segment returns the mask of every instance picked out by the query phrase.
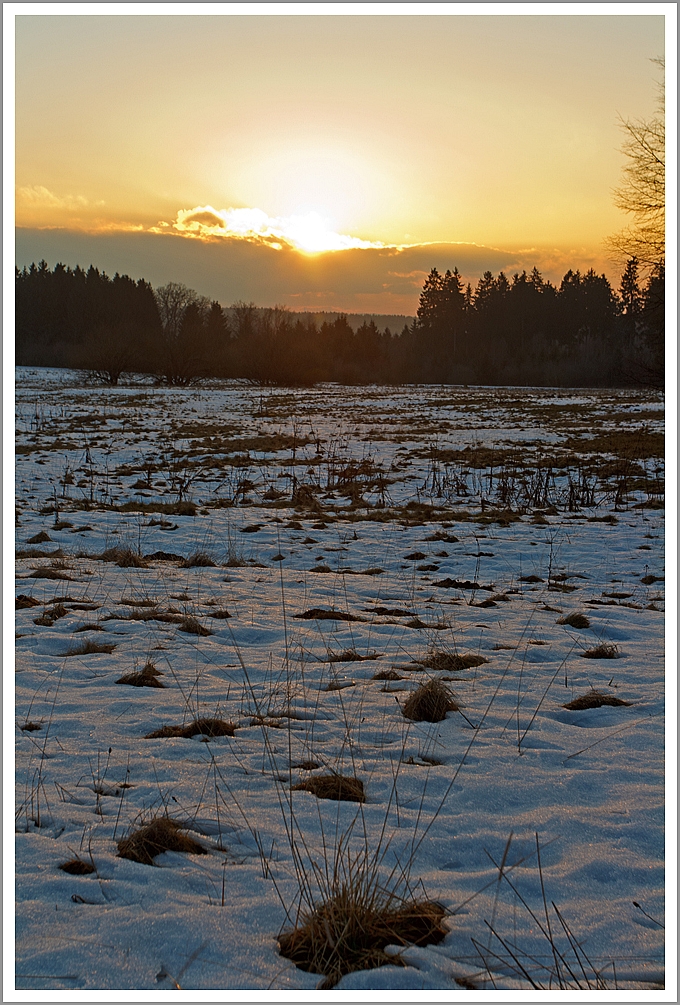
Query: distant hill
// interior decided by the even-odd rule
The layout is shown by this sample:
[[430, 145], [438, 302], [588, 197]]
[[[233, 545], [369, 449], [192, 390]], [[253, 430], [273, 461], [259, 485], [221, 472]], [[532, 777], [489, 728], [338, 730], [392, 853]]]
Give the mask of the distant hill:
[[318, 327], [325, 322], [331, 323], [341, 316], [345, 316], [350, 326], [355, 331], [365, 323], [369, 324], [372, 320], [381, 331], [388, 327], [394, 333], [400, 333], [405, 325], [411, 325], [414, 320], [414, 316], [398, 315], [368, 314], [323, 311], [319, 312], [304, 311], [295, 313], [300, 316], [312, 319]]
[[[350, 313], [339, 311], [291, 311], [290, 314], [294, 317], [313, 322], [319, 328], [324, 322], [331, 323], [343, 315], [352, 329], [356, 331], [364, 324], [370, 324], [372, 319], [381, 332], [388, 327], [393, 334], [400, 334], [403, 329], [404, 325], [412, 325], [415, 316], [399, 315], [369, 314]], [[227, 307], [223, 309], [228, 317], [231, 313], [231, 309]], [[258, 308], [259, 312], [267, 308]]]

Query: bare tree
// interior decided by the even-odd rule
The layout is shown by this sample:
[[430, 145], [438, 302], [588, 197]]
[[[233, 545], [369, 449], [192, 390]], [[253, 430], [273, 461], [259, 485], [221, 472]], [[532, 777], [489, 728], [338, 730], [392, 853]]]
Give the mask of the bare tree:
[[169, 341], [176, 340], [179, 336], [184, 315], [189, 305], [195, 305], [203, 315], [210, 309], [210, 301], [182, 283], [171, 282], [155, 290], [155, 296], [165, 337]]
[[[665, 259], [665, 140], [664, 85], [663, 80], [659, 84], [658, 115], [648, 120], [620, 120], [625, 136], [622, 151], [627, 159], [623, 172], [623, 183], [615, 192], [615, 202], [618, 208], [631, 215], [632, 225], [608, 239], [608, 247], [614, 258], [621, 261], [635, 258], [646, 272], [659, 269]], [[664, 70], [664, 59], [652, 60]]]
[[200, 378], [203, 365], [200, 332], [208, 318], [212, 302], [181, 283], [171, 282], [154, 291], [163, 331], [163, 347], [162, 358], [156, 359], [155, 375], [164, 382], [173, 385], [185, 386]]

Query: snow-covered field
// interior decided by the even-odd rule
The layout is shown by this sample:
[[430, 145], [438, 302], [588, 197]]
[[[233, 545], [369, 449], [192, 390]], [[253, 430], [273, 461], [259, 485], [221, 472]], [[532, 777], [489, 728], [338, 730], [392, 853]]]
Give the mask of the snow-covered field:
[[[663, 405], [651, 392], [429, 387], [264, 389], [234, 384], [184, 389], [86, 387], [71, 372], [24, 369], [17, 372], [17, 592], [16, 741], [17, 988], [29, 991], [112, 989], [314, 990], [324, 979], [280, 956], [277, 935], [293, 926], [300, 882], [326, 863], [356, 817], [351, 841], [369, 855], [388, 845], [381, 869], [385, 880], [397, 857], [407, 868], [413, 895], [445, 906], [447, 937], [436, 945], [403, 948], [401, 965], [342, 976], [337, 989], [495, 990], [569, 987], [656, 990], [664, 983], [663, 632]], [[181, 821], [208, 854], [162, 853], [149, 865], [118, 857], [118, 842], [157, 815]], [[411, 692], [434, 677], [446, 682], [458, 707], [438, 723], [411, 721], [401, 711]], [[363, 781], [366, 803], [322, 799], [290, 786], [333, 771]], [[163, 726], [183, 726], [200, 717], [233, 723], [233, 736], [146, 737]], [[117, 680], [152, 663], [164, 687], [131, 687]], [[613, 703], [579, 710], [564, 707], [593, 691]], [[73, 875], [58, 867], [76, 858], [95, 870]]]

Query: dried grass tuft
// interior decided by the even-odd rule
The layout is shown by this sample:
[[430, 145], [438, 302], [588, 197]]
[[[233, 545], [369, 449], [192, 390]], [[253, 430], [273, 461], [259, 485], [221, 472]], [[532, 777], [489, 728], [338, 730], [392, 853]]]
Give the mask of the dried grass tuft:
[[572, 612], [572, 613], [557, 620], [556, 624], [569, 626], [575, 629], [585, 629], [590, 627], [590, 620], [585, 614], [578, 612]]
[[583, 710], [597, 708], [604, 706], [629, 706], [631, 703], [610, 695], [605, 694], [596, 690], [592, 690], [587, 694], [577, 698], [562, 706], [569, 710]]
[[421, 685], [411, 694], [402, 707], [403, 716], [413, 721], [438, 722], [445, 720], [448, 711], [458, 711], [459, 707], [455, 701], [449, 688], [439, 680], [433, 679]]
[[352, 885], [344, 885], [335, 895], [301, 916], [295, 929], [281, 934], [278, 939], [281, 955], [289, 959], [304, 971], [325, 975], [326, 979], [319, 987], [323, 989], [332, 988], [344, 975], [360, 970], [371, 969], [386, 965], [406, 966], [400, 956], [389, 955], [384, 951], [387, 945], [427, 945], [440, 943], [449, 933], [442, 923], [446, 912], [440, 904], [430, 901], [403, 901]]
[[405, 679], [393, 669], [380, 671], [372, 676], [371, 680], [384, 681], [397, 681]]
[[73, 581], [73, 578], [68, 575], [64, 572], [62, 570], [50, 567], [43, 567], [33, 571], [29, 576], [29, 578], [40, 578], [54, 580], [58, 580]]
[[180, 563], [180, 568], [209, 567], [216, 567], [217, 563], [213, 559], [206, 551], [197, 551], [188, 557]]
[[228, 610], [224, 609], [218, 609], [209, 613], [209, 617], [222, 620], [231, 618], [232, 616]]
[[99, 556], [101, 561], [115, 563], [118, 567], [125, 568], [147, 568], [147, 561], [143, 556], [129, 548], [113, 547], [115, 548], [108, 549]]
[[218, 718], [198, 718], [184, 726], [164, 726], [146, 735], [145, 738], [166, 738], [171, 737], [190, 738], [197, 735], [212, 737], [227, 736], [234, 737], [236, 725]]
[[612, 659], [619, 658], [620, 654], [618, 648], [615, 644], [608, 643], [604, 643], [586, 651], [582, 655], [583, 657], [593, 659]]
[[436, 672], [457, 672], [482, 665], [488, 662], [486, 658], [470, 653], [463, 655], [432, 649], [423, 660], [414, 661], [415, 666], [430, 669]]
[[328, 657], [328, 663], [357, 662], [375, 660], [381, 657], [384, 654], [372, 653], [362, 656], [355, 649], [351, 648], [338, 653], [329, 652]]
[[40, 601], [34, 598], [24, 594], [18, 594], [15, 599], [15, 609], [19, 610], [31, 608], [36, 606], [40, 606]]
[[154, 865], [154, 858], [167, 851], [181, 852], [191, 854], [208, 854], [207, 849], [185, 833], [186, 827], [178, 821], [162, 815], [118, 842], [118, 857], [148, 865]]
[[327, 775], [315, 776], [292, 786], [292, 790], [308, 791], [320, 799], [329, 799], [339, 801], [347, 801], [361, 803], [365, 803], [366, 799], [363, 782], [356, 778], [333, 773]]
[[182, 619], [179, 624], [179, 631], [200, 636], [208, 636], [214, 634], [214, 633], [200, 624], [196, 618], [188, 616]]
[[152, 662], [148, 662], [141, 671], [135, 671], [124, 675], [115, 682], [119, 684], [129, 685], [137, 687], [142, 687], [165, 688], [166, 685], [161, 682], [158, 677], [163, 675], [162, 671], [158, 670]]
[[294, 615], [295, 618], [309, 620], [336, 620], [348, 622], [363, 621], [366, 619], [344, 612], [330, 609], [313, 608], [301, 613]]
[[102, 644], [87, 640], [82, 643], [70, 647], [68, 651], [62, 654], [65, 657], [98, 654], [112, 654], [117, 644]]
[[38, 544], [42, 543], [51, 542], [51, 539], [48, 533], [43, 530], [37, 534], [27, 540], [27, 544]]

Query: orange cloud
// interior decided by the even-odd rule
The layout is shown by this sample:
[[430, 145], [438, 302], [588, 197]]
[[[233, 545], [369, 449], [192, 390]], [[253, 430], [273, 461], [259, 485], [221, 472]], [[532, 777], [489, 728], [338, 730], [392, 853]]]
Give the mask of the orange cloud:
[[160, 233], [170, 228], [180, 235], [204, 240], [225, 239], [239, 239], [264, 244], [278, 251], [286, 247], [309, 254], [354, 249], [381, 248], [385, 245], [338, 233], [332, 228], [331, 221], [314, 212], [286, 217], [271, 217], [259, 208], [233, 208], [218, 210], [208, 205], [186, 210], [179, 210], [172, 224], [162, 222], [156, 227], [150, 228], [151, 233]]

